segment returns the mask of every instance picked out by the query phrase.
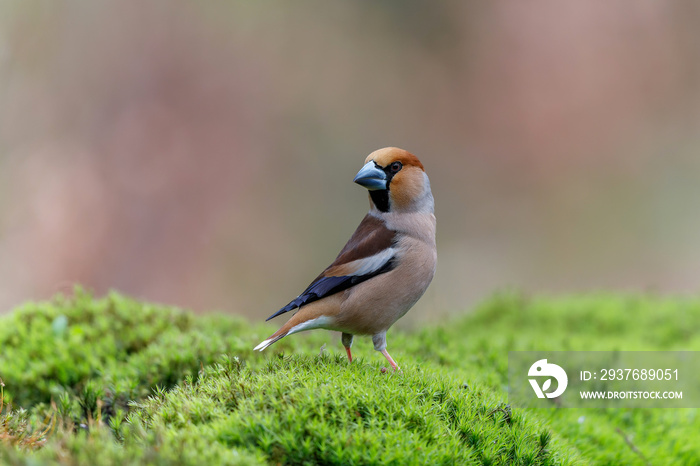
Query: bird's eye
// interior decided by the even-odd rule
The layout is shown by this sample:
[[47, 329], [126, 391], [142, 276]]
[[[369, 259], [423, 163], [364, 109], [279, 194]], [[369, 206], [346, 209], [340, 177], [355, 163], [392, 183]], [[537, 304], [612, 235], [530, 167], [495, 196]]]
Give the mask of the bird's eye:
[[395, 173], [401, 170], [402, 166], [402, 163], [397, 161], [397, 162], [392, 163], [390, 167], [391, 171]]

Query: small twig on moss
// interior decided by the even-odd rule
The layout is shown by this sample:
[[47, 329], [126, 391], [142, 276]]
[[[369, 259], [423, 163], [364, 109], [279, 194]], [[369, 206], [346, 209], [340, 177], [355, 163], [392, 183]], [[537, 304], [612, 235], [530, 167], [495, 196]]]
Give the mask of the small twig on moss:
[[[12, 422], [12, 418], [18, 415], [12, 410], [12, 406], [8, 403], [7, 413], [0, 416], [0, 442], [6, 442], [11, 445], [32, 450], [38, 449], [44, 445], [49, 435], [53, 433], [55, 425], [55, 418], [54, 414], [47, 415], [43, 423], [47, 426], [42, 430], [35, 431], [28, 435], [29, 423], [27, 419], [23, 417], [19, 417], [19, 422]], [[0, 415], [4, 405], [4, 383], [0, 378]], [[20, 416], [22, 416], [23, 411], [20, 411]]]
[[635, 453], [643, 460], [646, 465], [651, 466], [651, 463], [644, 455], [634, 444], [624, 433], [619, 427], [615, 430], [623, 439], [634, 453]]
[[503, 405], [503, 404], [489, 412], [491, 413], [488, 414], [494, 418], [495, 418], [495, 413], [498, 412], [502, 412], [504, 415], [504, 420], [509, 426], [512, 422], [512, 410], [510, 405]]

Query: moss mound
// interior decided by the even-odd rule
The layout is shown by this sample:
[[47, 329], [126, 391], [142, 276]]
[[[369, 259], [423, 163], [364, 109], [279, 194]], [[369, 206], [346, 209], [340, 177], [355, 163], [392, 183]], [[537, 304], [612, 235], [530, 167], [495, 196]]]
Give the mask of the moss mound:
[[507, 406], [506, 382], [508, 350], [604, 350], [700, 349], [700, 301], [609, 295], [562, 298], [528, 298], [514, 293], [497, 295], [469, 315], [411, 332], [390, 331], [390, 346], [404, 373], [381, 373], [382, 360], [366, 338], [358, 340], [354, 353], [360, 357], [349, 365], [335, 334], [321, 331], [286, 338], [261, 355], [251, 349], [273, 329], [226, 316], [197, 316], [175, 308], [146, 304], [114, 293], [99, 300], [78, 290], [73, 298], [59, 297], [48, 303], [30, 303], [0, 319], [0, 378], [4, 383], [0, 413], [0, 463], [15, 464], [477, 464], [692, 464], [700, 458], [700, 447], [694, 440], [700, 430], [698, 410], [577, 410], [573, 409], [527, 410]]

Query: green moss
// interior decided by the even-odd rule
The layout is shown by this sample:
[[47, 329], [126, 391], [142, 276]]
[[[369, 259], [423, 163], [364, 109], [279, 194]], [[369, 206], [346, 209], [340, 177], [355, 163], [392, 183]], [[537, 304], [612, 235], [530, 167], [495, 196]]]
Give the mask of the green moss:
[[107, 409], [126, 406], [128, 400], [148, 395], [156, 386], [171, 387], [187, 375], [196, 376], [201, 366], [212, 363], [219, 354], [247, 348], [248, 344], [232, 336], [248, 326], [238, 319], [218, 317], [196, 318], [193, 314], [176, 309], [142, 303], [113, 293], [103, 299], [95, 299], [78, 289], [75, 297], [70, 299], [59, 297], [50, 303], [29, 303], [0, 320], [0, 375], [6, 383], [6, 397], [17, 405], [30, 406], [60, 398], [63, 393], [92, 396], [88, 381], [96, 381], [91, 387], [98, 389]]
[[[73, 299], [59, 298], [50, 303], [29, 304], [0, 319], [0, 377], [5, 381], [5, 396], [28, 411], [6, 410], [1, 419], [14, 419], [13, 437], [34, 435], [31, 448], [18, 442], [0, 441], [0, 464], [128, 464], [258, 464], [262, 463], [389, 464], [693, 464], [700, 458], [700, 448], [694, 440], [700, 430], [698, 410], [574, 410], [522, 410], [506, 405], [507, 353], [513, 350], [604, 350], [700, 349], [700, 337], [690, 330], [700, 327], [700, 300], [608, 295], [561, 298], [529, 298], [514, 293], [498, 295], [468, 315], [412, 332], [390, 331], [390, 348], [404, 372], [383, 374], [379, 369], [384, 362], [366, 338], [358, 340], [353, 351], [359, 358], [349, 365], [335, 335], [320, 331], [284, 339], [261, 355], [250, 349], [274, 329], [269, 326], [254, 326], [233, 318], [217, 316], [197, 317], [181, 310], [141, 303], [114, 293], [100, 300], [79, 291]], [[321, 356], [318, 351], [323, 343], [332, 343]], [[54, 419], [56, 428], [44, 429]]]

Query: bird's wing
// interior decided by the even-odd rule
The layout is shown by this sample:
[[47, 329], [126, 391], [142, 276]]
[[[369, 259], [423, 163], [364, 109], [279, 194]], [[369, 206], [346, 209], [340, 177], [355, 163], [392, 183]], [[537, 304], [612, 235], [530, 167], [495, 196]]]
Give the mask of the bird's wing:
[[378, 275], [394, 269], [396, 249], [394, 244], [396, 232], [387, 228], [384, 221], [372, 215], [367, 214], [333, 263], [322, 272], [300, 295], [267, 319], [268, 320], [299, 307], [333, 294], [340, 292]]

